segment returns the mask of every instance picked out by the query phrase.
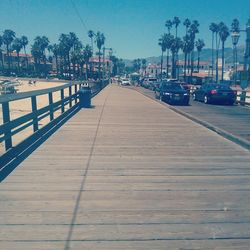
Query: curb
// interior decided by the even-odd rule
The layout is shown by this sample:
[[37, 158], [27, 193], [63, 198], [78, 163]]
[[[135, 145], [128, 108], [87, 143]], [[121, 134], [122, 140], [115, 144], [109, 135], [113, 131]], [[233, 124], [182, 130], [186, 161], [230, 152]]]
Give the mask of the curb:
[[223, 137], [237, 144], [245, 149], [250, 150], [250, 142], [244, 139], [234, 135], [209, 123], [182, 111], [172, 106], [162, 102], [143, 92], [136, 88], [132, 88], [135, 90], [139, 93], [163, 105], [168, 107], [175, 112], [197, 123], [205, 127]]

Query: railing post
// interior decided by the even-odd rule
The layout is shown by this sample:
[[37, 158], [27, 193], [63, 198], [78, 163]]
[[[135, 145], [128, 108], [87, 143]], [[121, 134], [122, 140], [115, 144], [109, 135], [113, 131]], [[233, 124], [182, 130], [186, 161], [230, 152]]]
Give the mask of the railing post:
[[[3, 122], [4, 124], [10, 122], [10, 117], [9, 102], [6, 102], [2, 103], [3, 120]], [[5, 149], [6, 151], [12, 147], [12, 141], [11, 132], [11, 128], [3, 135], [6, 137], [5, 142]]]
[[[76, 93], [77, 94], [77, 85], [74, 85], [75, 89], [75, 95]], [[77, 104], [77, 95], [74, 96], [76, 97], [74, 98], [75, 100], [75, 104]]]
[[72, 105], [72, 86], [70, 86], [69, 89], [69, 106], [71, 109]]
[[51, 91], [48, 95], [49, 96], [49, 100], [50, 112], [50, 120], [51, 122], [54, 118], [54, 114], [53, 103], [53, 96]]
[[61, 105], [61, 111], [63, 114], [65, 110], [64, 103], [64, 89], [61, 89], [61, 102], [62, 100]]
[[34, 116], [33, 121], [33, 130], [35, 133], [38, 129], [38, 125], [37, 112], [37, 101], [36, 96], [32, 96], [31, 98], [32, 108], [32, 113], [36, 115]]

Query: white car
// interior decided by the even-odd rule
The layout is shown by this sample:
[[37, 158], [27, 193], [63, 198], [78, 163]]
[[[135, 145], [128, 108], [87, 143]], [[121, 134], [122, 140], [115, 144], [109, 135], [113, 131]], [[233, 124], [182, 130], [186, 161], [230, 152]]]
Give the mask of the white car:
[[130, 84], [130, 80], [128, 79], [121, 79], [121, 83], [119, 83], [123, 86], [129, 86]]

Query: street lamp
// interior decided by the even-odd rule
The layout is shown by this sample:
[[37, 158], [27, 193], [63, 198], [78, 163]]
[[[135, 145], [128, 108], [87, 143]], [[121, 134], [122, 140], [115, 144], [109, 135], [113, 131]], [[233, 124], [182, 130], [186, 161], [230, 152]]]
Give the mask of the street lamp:
[[234, 58], [233, 57], [234, 65], [234, 82], [236, 85], [237, 77], [237, 45], [240, 37], [240, 33], [237, 31], [233, 31], [231, 34], [232, 42], [233, 46], [233, 50]]

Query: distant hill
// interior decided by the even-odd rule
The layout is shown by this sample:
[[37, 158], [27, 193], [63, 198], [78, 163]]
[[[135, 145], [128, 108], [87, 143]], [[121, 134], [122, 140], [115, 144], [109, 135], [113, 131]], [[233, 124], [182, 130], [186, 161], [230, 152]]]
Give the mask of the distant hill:
[[[212, 49], [203, 49], [200, 55], [200, 60], [203, 61], [211, 61], [212, 53]], [[233, 63], [233, 49], [231, 48], [225, 48], [225, 59], [226, 63]], [[245, 62], [244, 61], [244, 46], [240, 46], [237, 48], [238, 60], [241, 63]], [[147, 60], [147, 65], [148, 63], [155, 64], [160, 64], [161, 57], [159, 56], [151, 56], [153, 57], [144, 58]], [[127, 66], [131, 66], [133, 60], [130, 60], [124, 59], [124, 61]], [[184, 60], [184, 54], [180, 54], [179, 57], [180, 60]], [[197, 53], [195, 50], [194, 57], [196, 61], [197, 59]], [[221, 57], [221, 50], [219, 50], [219, 57]], [[165, 60], [165, 63], [167, 58], [165, 54], [164, 58], [164, 62]], [[215, 52], [214, 55], [215, 57]]]

